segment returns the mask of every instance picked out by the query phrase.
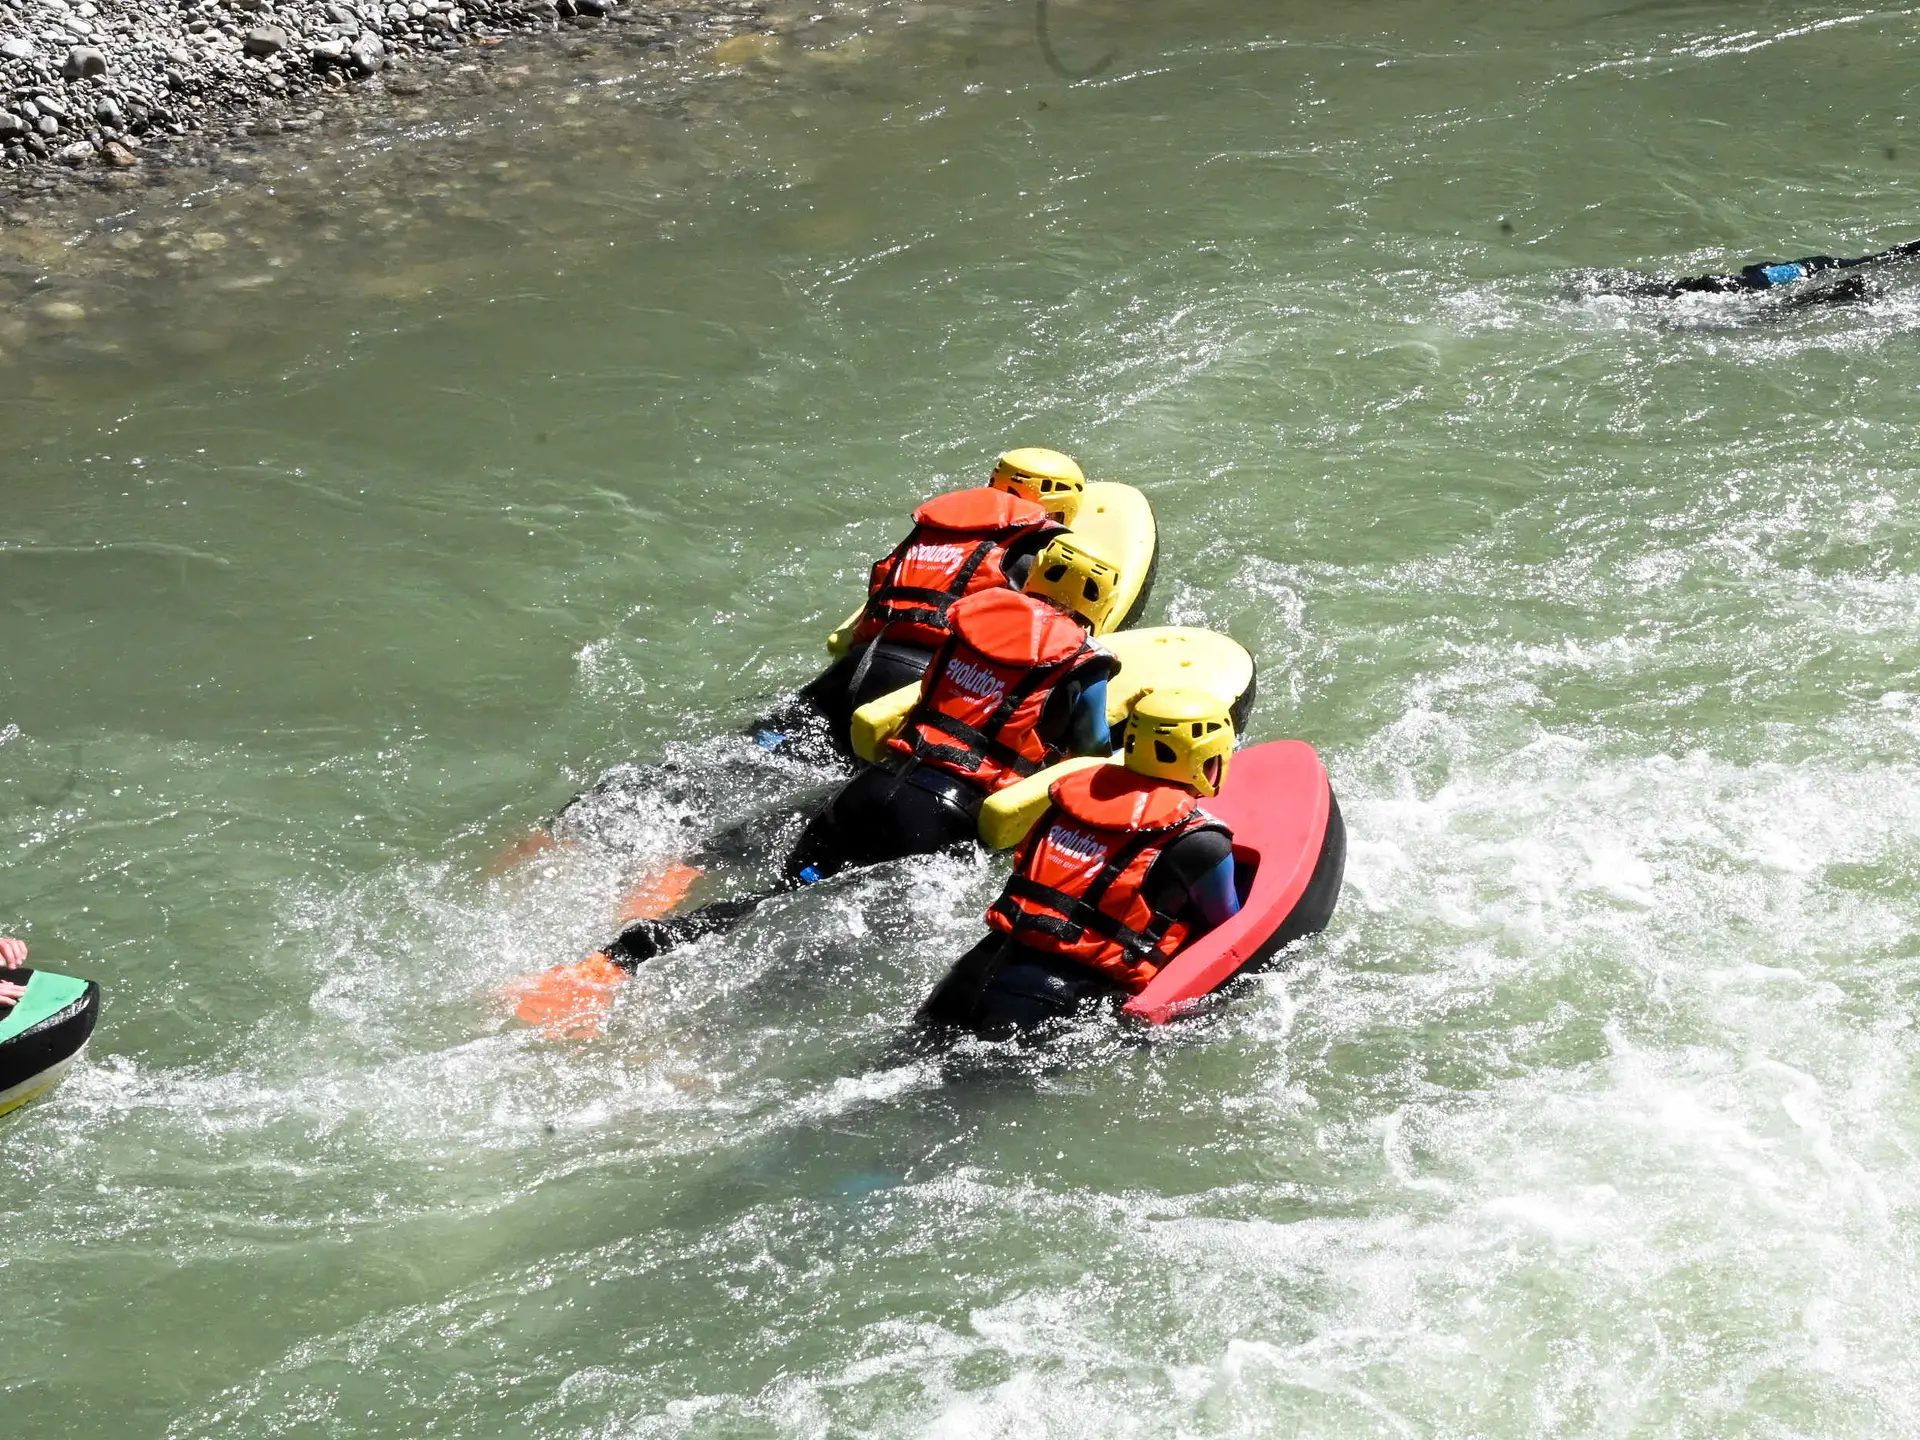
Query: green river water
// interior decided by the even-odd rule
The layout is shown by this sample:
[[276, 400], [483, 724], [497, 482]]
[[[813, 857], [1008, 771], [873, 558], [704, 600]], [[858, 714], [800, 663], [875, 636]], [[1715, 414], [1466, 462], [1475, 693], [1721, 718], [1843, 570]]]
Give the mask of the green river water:
[[[1915, 235], [1917, 12], [1796, 3], [1080, 3], [1050, 10], [1051, 69], [1029, 5], [982, 2], [819, 11], [747, 64], [526, 51], [349, 142], [242, 158], [199, 190], [104, 202], [87, 242], [16, 262], [0, 301], [0, 919], [46, 967], [99, 978], [110, 1001], [88, 1061], [53, 1098], [0, 1123], [0, 1435], [49, 1436], [1920, 1436], [1919, 690], [1911, 635], [1920, 598], [1920, 289], [1896, 271], [1869, 305], [1784, 314], [1750, 301], [1625, 302], [1584, 293], [1583, 269], [1696, 273], [1771, 255], [1862, 253]], [[1263, 678], [1252, 738], [1309, 737], [1326, 757], [1352, 832], [1346, 894], [1330, 931], [1205, 1015], [1149, 1036], [1098, 1025], [1035, 1056], [982, 1047], [939, 1064], [896, 1048], [912, 1006], [976, 932], [1001, 862], [950, 859], [849, 876], [641, 974], [597, 1043], [555, 1044], [506, 1023], [488, 987], [603, 939], [622, 885], [714, 824], [831, 777], [752, 750], [738, 725], [821, 665], [821, 641], [918, 498], [978, 478], [1009, 444], [1054, 444], [1151, 495], [1163, 541], [1151, 619], [1216, 626], [1255, 652]], [[583, 844], [500, 877], [487, 862], [599, 773], [655, 764]]]

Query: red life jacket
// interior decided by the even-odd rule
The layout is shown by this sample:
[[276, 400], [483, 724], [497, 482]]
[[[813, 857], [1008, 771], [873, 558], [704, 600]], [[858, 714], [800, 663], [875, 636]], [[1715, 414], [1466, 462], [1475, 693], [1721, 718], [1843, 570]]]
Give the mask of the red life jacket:
[[1117, 764], [1080, 770], [1055, 783], [1048, 794], [1052, 803], [1017, 853], [1014, 872], [1002, 896], [986, 914], [989, 925], [1025, 946], [1083, 963], [1105, 974], [1135, 994], [1180, 950], [1192, 927], [1185, 921], [1155, 910], [1145, 898], [1144, 883], [1155, 862], [1173, 842], [1205, 828], [1224, 829], [1184, 786], [1138, 774]]
[[894, 551], [871, 568], [867, 607], [853, 635], [854, 644], [870, 643], [884, 632], [888, 642], [936, 649], [947, 636], [949, 608], [962, 597], [986, 589], [1007, 587], [1010, 583], [1003, 567], [1007, 549], [1017, 539], [1038, 533], [1046, 537], [1063, 530], [1039, 504], [986, 486], [943, 494], [921, 505], [914, 513], [914, 528]]
[[951, 611], [951, 631], [927, 669], [920, 696], [898, 735], [887, 742], [893, 750], [976, 783], [989, 793], [1064, 757], [1066, 750], [1041, 738], [1038, 724], [1055, 689], [1084, 664], [1108, 654], [1091, 642], [1079, 621], [1045, 600], [1003, 588], [964, 597]]

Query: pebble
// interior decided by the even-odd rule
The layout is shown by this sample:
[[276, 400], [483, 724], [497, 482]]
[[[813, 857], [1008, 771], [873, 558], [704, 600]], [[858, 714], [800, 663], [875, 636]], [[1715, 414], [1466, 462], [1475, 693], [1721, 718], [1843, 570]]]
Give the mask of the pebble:
[[[575, 27], [618, 26], [643, 49], [710, 36], [717, 39], [762, 17], [774, 0], [110, 0], [0, 0], [0, 191], [38, 208], [75, 191], [68, 169], [95, 169], [94, 183], [107, 189], [165, 182], [171, 146], [177, 159], [202, 160], [225, 141], [313, 126], [314, 100], [386, 73], [385, 90], [411, 96], [446, 77], [421, 73], [420, 62], [435, 54], [499, 45], [507, 32], [556, 32]], [[466, 66], [469, 89], [516, 88], [518, 80], [491, 67]]]
[[777, 36], [750, 33], [735, 36], [718, 44], [708, 53], [711, 63], [724, 66], [736, 66], [769, 62], [781, 47]]
[[62, 77], [70, 81], [104, 75], [108, 67], [106, 56], [97, 48], [86, 46], [74, 46], [69, 49], [61, 67]]
[[38, 315], [49, 324], [62, 328], [69, 328], [85, 321], [87, 313], [82, 305], [67, 301], [50, 301], [38, 307]]

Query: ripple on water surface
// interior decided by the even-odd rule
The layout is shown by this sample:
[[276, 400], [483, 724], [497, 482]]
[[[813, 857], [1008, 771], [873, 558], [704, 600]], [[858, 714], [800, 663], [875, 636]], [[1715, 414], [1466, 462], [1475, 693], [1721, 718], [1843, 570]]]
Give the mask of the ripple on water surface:
[[[1594, 296], [1583, 271], [1724, 269], [1753, 253], [1875, 249], [1893, 215], [1860, 213], [1904, 105], [1904, 18], [1792, 4], [1760, 20], [1564, 4], [1510, 16], [1399, 4], [1294, 16], [1220, 0], [1171, 12], [1055, 3], [1048, 41], [1078, 85], [1046, 66], [1027, 6], [849, 10], [673, 96], [602, 54], [494, 97], [417, 154], [316, 161], [273, 222], [129, 221], [125, 231], [204, 276], [299, 273], [209, 307], [157, 265], [120, 311], [80, 273], [53, 286], [87, 316], [22, 313], [33, 385], [21, 453], [0, 561], [7, 912], [33, 919], [36, 952], [109, 981], [98, 1058], [7, 1130], [0, 1179], [9, 1292], [39, 1297], [25, 1375], [0, 1382], [32, 1433], [283, 1434], [1914, 1434], [1916, 812], [1911, 278], [1890, 272], [1866, 305], [1785, 313], [1744, 301], [1658, 306]], [[1253, 739], [1304, 733], [1327, 755], [1351, 830], [1347, 892], [1331, 932], [1190, 1022], [1147, 1036], [1104, 1022], [1044, 1051], [915, 1049], [904, 1017], [977, 929], [1001, 865], [979, 857], [897, 867], [790, 896], [628, 984], [600, 1042], [559, 1044], [506, 1025], [487, 989], [602, 940], [632, 879], [728, 825], [777, 854], [785, 813], [835, 777], [733, 737], [769, 694], [804, 678], [898, 512], [1014, 439], [1053, 438], [1154, 497], [1165, 548], [1154, 618], [1219, 626], [1250, 646], [1263, 670]], [[556, 849], [495, 877], [485, 863], [551, 805], [620, 764]], [[229, 336], [177, 376], [152, 373], [197, 328]], [[1844, 89], [1857, 134], [1780, 94]], [[327, 201], [346, 174], [384, 193], [345, 219]]]

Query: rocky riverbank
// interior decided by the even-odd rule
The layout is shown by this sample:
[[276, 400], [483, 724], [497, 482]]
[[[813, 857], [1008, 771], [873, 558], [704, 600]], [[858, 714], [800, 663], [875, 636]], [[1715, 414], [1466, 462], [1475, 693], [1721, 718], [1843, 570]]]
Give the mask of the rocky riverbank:
[[0, 187], [18, 195], [65, 188], [211, 143], [305, 129], [329, 102], [356, 89], [414, 93], [413, 67], [463, 47], [497, 45], [508, 33], [607, 29], [638, 49], [666, 49], [716, 40], [760, 26], [765, 0], [321, 0], [0, 0]]

